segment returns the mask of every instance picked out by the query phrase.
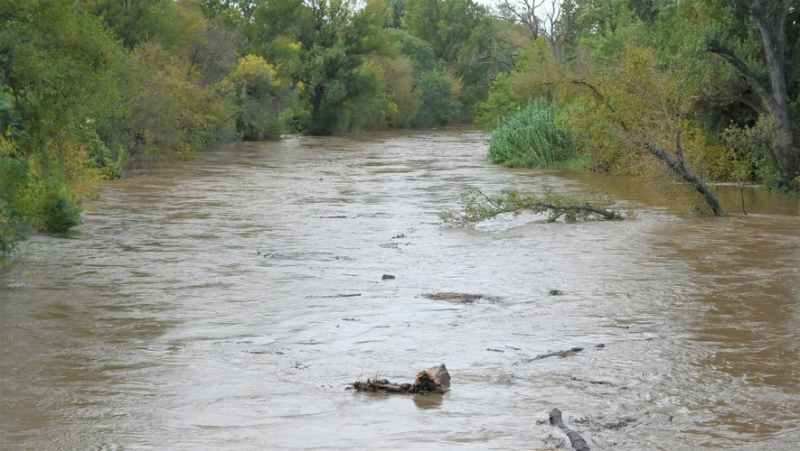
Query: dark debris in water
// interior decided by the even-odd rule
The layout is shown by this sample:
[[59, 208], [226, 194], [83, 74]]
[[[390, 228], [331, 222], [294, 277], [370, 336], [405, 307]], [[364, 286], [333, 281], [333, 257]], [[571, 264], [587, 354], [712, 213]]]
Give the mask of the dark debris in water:
[[607, 385], [612, 387], [616, 387], [616, 384], [613, 383], [608, 381], [602, 381], [583, 379], [574, 376], [569, 378], [572, 380], [578, 382], [582, 382], [595, 385]]
[[449, 390], [450, 382], [450, 376], [444, 364], [419, 372], [416, 377], [414, 383], [393, 383], [386, 379], [368, 379], [366, 382], [358, 381], [354, 383], [349, 387], [361, 392], [376, 392], [408, 394], [442, 394]]
[[321, 299], [340, 298], [359, 297], [363, 294], [359, 293], [354, 293], [350, 294], [340, 294], [328, 295], [318, 296], [310, 295], [305, 297], [305, 299]]
[[629, 416], [625, 416], [612, 420], [601, 418], [593, 418], [585, 417], [573, 420], [575, 424], [587, 425], [594, 429], [605, 429], [618, 430], [624, 428], [633, 423], [637, 422], [636, 418]]
[[482, 301], [491, 302], [496, 302], [501, 299], [498, 297], [490, 296], [482, 294], [475, 294], [451, 292], [437, 292], [435, 293], [426, 293], [421, 295], [424, 297], [431, 300], [444, 301], [461, 304], [471, 304]]
[[584, 350], [584, 347], [574, 347], [567, 350], [564, 350], [537, 355], [536, 357], [524, 360], [523, 361], [514, 363], [515, 366], [521, 363], [529, 363], [534, 361], [552, 357], [556, 357], [564, 358], [572, 356]]

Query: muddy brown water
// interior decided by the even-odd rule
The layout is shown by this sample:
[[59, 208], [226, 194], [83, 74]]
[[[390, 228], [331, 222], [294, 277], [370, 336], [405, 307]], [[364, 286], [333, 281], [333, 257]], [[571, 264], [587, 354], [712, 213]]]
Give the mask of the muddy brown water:
[[[597, 449], [796, 449], [800, 448], [800, 201], [747, 191], [749, 215], [712, 219], [684, 218], [639, 183], [584, 173], [505, 169], [486, 163], [484, 137], [470, 130], [376, 134], [355, 138], [306, 138], [225, 146], [187, 163], [150, 168], [136, 177], [101, 185], [82, 226], [65, 236], [35, 236], [23, 261], [0, 277], [0, 449], [530, 449], [564, 447], [564, 434], [544, 422], [550, 409], [561, 408], [566, 422]], [[472, 230], [441, 228], [435, 212], [455, 205], [454, 195], [461, 187], [538, 189], [545, 184], [564, 192], [586, 192], [596, 186], [639, 210], [637, 220], [611, 223], [546, 224], [531, 216], [499, 219]], [[452, 391], [443, 396], [386, 396], [348, 392], [347, 383], [378, 376], [409, 383], [417, 371], [444, 362], [452, 375]], [[423, 297], [432, 291], [487, 295], [467, 304]], [[574, 356], [527, 361], [538, 355], [575, 347], [587, 348]], [[739, 190], [722, 188], [729, 210], [738, 210]]]

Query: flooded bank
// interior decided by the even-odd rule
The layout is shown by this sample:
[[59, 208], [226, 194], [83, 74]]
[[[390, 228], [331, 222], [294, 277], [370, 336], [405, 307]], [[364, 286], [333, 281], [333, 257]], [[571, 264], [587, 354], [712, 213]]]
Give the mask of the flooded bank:
[[[556, 407], [593, 448], [682, 450], [710, 447], [795, 450], [800, 441], [800, 201], [769, 196], [772, 206], [725, 218], [682, 218], [638, 185], [592, 174], [504, 169], [487, 163], [482, 135], [460, 130], [377, 134], [358, 138], [303, 138], [274, 143], [241, 143], [201, 155], [193, 162], [152, 168], [135, 178], [104, 184], [80, 227], [66, 236], [34, 236], [24, 263], [2, 276], [0, 287], [0, 449], [275, 449], [298, 448], [367, 449], [532, 449], [565, 446], [563, 433], [546, 423], [548, 410]], [[456, 206], [454, 196], [462, 187], [536, 189], [547, 184], [562, 192], [589, 192], [595, 185], [640, 210], [636, 220], [610, 223], [547, 224], [525, 216], [494, 221], [472, 230], [441, 228], [436, 212]], [[449, 394], [423, 397], [354, 393], [344, 389], [353, 381], [376, 377], [411, 381], [417, 371], [445, 362], [452, 378]], [[469, 303], [425, 295], [450, 292], [486, 295]], [[574, 347], [586, 348], [575, 355], [530, 361], [535, 356]]]

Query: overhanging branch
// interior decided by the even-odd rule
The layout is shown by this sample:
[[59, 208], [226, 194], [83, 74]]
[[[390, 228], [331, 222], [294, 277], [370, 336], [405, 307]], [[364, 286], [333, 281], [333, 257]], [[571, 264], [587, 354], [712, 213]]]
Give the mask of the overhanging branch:
[[762, 106], [748, 98], [743, 96], [725, 96], [705, 95], [693, 97], [693, 100], [697, 101], [701, 101], [723, 103], [727, 103], [732, 102], [737, 103], [741, 103], [749, 107], [759, 114], [764, 114], [765, 110]]
[[751, 87], [761, 99], [768, 110], [774, 111], [779, 107], [773, 98], [756, 76], [744, 61], [743, 61], [728, 48], [712, 45], [707, 50], [711, 53], [718, 55], [731, 65], [737, 72], [745, 78]]

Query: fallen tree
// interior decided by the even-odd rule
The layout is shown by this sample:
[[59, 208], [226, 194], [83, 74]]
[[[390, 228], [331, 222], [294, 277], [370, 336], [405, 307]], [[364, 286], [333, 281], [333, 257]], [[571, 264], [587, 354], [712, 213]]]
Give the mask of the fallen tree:
[[480, 190], [472, 188], [463, 190], [460, 194], [461, 211], [447, 210], [440, 213], [440, 217], [445, 224], [456, 226], [469, 227], [481, 221], [493, 218], [506, 213], [518, 215], [526, 211], [537, 214], [542, 213], [547, 214], [550, 223], [562, 218], [569, 222], [574, 222], [578, 220], [621, 220], [626, 216], [619, 212], [605, 208], [605, 204], [609, 203], [608, 199], [603, 197], [594, 197], [594, 202], [569, 198], [555, 193], [547, 186], [542, 194], [522, 193], [516, 190], [507, 189], [496, 195], [487, 195]]

